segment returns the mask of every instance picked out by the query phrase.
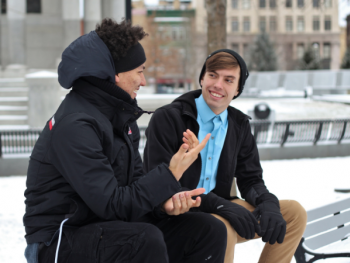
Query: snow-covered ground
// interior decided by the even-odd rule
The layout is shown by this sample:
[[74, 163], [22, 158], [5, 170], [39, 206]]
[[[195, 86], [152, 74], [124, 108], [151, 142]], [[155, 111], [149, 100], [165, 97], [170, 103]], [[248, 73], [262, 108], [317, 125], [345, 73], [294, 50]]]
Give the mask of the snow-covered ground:
[[[350, 194], [335, 193], [333, 188], [350, 188], [350, 157], [341, 157], [337, 158], [311, 159], [267, 161], [263, 161], [262, 164], [264, 171], [264, 178], [269, 190], [281, 199], [293, 199], [298, 201], [308, 210], [343, 198], [350, 197]], [[25, 208], [23, 195], [25, 188], [25, 176], [0, 177], [0, 263], [25, 263], [25, 259], [23, 255], [25, 246], [24, 231], [22, 220]], [[260, 239], [237, 245], [235, 256], [235, 262], [250, 263], [258, 262], [259, 255], [263, 247], [263, 243]], [[350, 239], [335, 244], [327, 248], [328, 251], [350, 251]], [[331, 263], [350, 263], [350, 258], [342, 259], [330, 259], [325, 262]]]

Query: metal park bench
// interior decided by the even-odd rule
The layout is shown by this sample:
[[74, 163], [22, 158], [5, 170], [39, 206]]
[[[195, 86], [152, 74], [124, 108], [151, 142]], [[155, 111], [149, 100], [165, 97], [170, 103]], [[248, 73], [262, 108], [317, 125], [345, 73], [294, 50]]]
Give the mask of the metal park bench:
[[[334, 243], [336, 242], [340, 242], [350, 237], [350, 197], [324, 206], [307, 211], [308, 216], [306, 229], [303, 235], [303, 237], [295, 253], [295, 258], [297, 263], [310, 263], [321, 259], [347, 257], [350, 257], [350, 247], [342, 253], [320, 253], [320, 251], [315, 252], [315, 250]], [[306, 260], [305, 254], [309, 254], [313, 258]]]

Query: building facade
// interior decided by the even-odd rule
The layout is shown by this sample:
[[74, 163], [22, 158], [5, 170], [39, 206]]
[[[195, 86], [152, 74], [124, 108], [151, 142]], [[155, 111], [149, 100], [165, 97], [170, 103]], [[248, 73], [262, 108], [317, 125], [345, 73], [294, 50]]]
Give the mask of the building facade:
[[[268, 33], [274, 44], [278, 60], [278, 70], [295, 70], [299, 60], [303, 55], [309, 44], [313, 47], [316, 54], [322, 62], [323, 68], [338, 69], [340, 65], [340, 29], [338, 23], [338, 0], [247, 0], [227, 0], [227, 47], [236, 50], [248, 61], [249, 57], [250, 48], [257, 34], [263, 30]], [[199, 35], [202, 39], [206, 39], [206, 17], [205, 0], [195, 0], [196, 18], [196, 29]]]
[[159, 1], [158, 6], [145, 6], [144, 1], [133, 1], [132, 17], [134, 25], [141, 25], [150, 36], [141, 41], [145, 50], [147, 58], [145, 74], [148, 84], [154, 86], [158, 93], [180, 93], [192, 89], [193, 85], [193, 79], [196, 73], [194, 64], [196, 60], [195, 57], [195, 11], [191, 5], [191, 1]]
[[102, 18], [109, 17], [119, 20], [125, 16], [125, 1], [115, 0], [86, 0], [82, 1], [76, 0], [1, 0], [0, 29], [0, 61], [2, 70], [6, 70], [8, 66], [15, 64], [25, 65], [27, 68], [46, 69], [52, 69], [56, 68], [63, 50], [75, 39], [84, 33], [88, 33], [95, 28], [96, 23], [100, 22]]

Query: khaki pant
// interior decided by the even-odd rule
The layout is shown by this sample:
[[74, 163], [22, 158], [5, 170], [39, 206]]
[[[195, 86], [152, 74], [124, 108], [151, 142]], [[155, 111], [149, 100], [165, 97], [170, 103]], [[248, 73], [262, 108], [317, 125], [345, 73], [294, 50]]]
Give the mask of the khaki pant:
[[[267, 241], [265, 245], [259, 260], [259, 263], [290, 263], [306, 227], [307, 219], [307, 215], [305, 210], [297, 201], [291, 200], [280, 200], [280, 208], [283, 217], [287, 223], [286, 234], [282, 244], [275, 243], [274, 245], [270, 245]], [[225, 224], [227, 229], [227, 245], [224, 263], [232, 263], [234, 259], [234, 250], [236, 244], [249, 241], [238, 235], [227, 220], [217, 215], [212, 214]], [[240, 199], [236, 199], [231, 201], [246, 208], [252, 212], [255, 208], [246, 201]], [[256, 233], [254, 239], [261, 238]]]

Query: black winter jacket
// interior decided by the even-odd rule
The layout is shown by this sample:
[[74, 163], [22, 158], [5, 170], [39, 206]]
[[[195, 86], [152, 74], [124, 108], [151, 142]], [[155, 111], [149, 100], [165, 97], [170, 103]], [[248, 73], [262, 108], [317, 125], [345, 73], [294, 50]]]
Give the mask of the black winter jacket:
[[138, 150], [140, 135], [136, 120], [142, 113], [141, 109], [109, 94], [88, 82], [78, 79], [75, 83], [72, 90], [66, 97], [52, 118], [48, 121], [37, 142], [30, 158], [27, 179], [27, 189], [25, 193], [26, 212], [24, 219], [27, 243], [44, 242], [50, 240], [65, 218], [70, 218], [65, 225], [79, 226], [98, 220], [113, 220], [134, 221], [151, 211], [162, 202], [180, 190], [180, 185], [165, 164], [155, 165], [153, 170], [146, 174], [142, 173], [142, 162]]
[[[262, 176], [262, 169], [260, 163], [258, 151], [255, 140], [251, 132], [251, 128], [249, 122], [249, 116], [230, 106], [228, 108], [228, 129], [218, 166], [216, 187], [212, 191], [217, 195], [226, 199], [238, 198], [230, 195], [232, 183], [235, 176], [237, 179], [237, 185], [243, 198], [255, 206], [260, 201], [256, 199], [264, 194], [269, 193], [265, 186]], [[144, 172], [149, 171], [155, 168], [158, 163], [169, 162], [172, 156], [179, 148], [182, 143], [183, 133], [186, 129], [190, 129], [198, 137], [199, 127], [197, 120], [197, 111], [195, 101], [201, 94], [201, 89], [184, 94], [175, 100], [170, 104], [157, 109], [150, 120], [149, 125], [146, 131], [147, 141], [144, 152]], [[201, 157], [198, 157], [196, 161], [189, 167], [180, 180], [182, 186], [189, 189], [195, 189], [199, 182], [201, 171]]]

